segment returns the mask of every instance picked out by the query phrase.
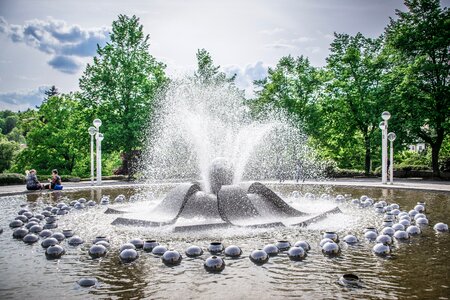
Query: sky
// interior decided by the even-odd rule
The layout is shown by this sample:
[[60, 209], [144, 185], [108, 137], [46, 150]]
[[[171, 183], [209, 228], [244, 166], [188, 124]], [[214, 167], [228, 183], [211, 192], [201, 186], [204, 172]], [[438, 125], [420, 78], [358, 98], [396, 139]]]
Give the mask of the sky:
[[[146, 34], [150, 34], [150, 52], [156, 59], [165, 63], [170, 77], [182, 76], [193, 72], [196, 67], [196, 51], [202, 47], [210, 52], [215, 64], [228, 74], [237, 74], [236, 85], [245, 90], [248, 97], [252, 97], [253, 81], [266, 76], [268, 67], [274, 67], [280, 58], [287, 55], [307, 56], [314, 66], [324, 66], [334, 32], [355, 35], [358, 31], [369, 37], [376, 37], [382, 34], [391, 17], [395, 17], [395, 9], [405, 10], [402, 0], [229, 0], [225, 1], [197, 0], [63, 0], [0, 0], [0, 109], [23, 110], [40, 104], [45, 90], [53, 84], [63, 93], [79, 90], [78, 81], [86, 66], [96, 54], [97, 44], [101, 46], [107, 43], [112, 22], [121, 14], [138, 16]], [[445, 0], [443, 4], [449, 4], [450, 0]]]

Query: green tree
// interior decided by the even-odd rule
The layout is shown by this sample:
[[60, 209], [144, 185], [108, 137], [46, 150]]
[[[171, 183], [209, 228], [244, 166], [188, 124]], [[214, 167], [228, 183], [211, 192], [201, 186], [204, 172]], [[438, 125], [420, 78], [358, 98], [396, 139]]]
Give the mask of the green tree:
[[386, 29], [386, 43], [390, 57], [395, 65], [392, 77], [396, 79], [399, 83], [396, 91], [398, 96], [394, 104], [397, 113], [403, 120], [402, 124], [412, 137], [423, 140], [431, 146], [432, 154], [432, 166], [434, 175], [439, 177], [439, 156], [443, 141], [450, 129], [450, 103], [449, 74], [450, 66], [449, 62], [450, 48], [450, 15], [447, 7], [440, 7], [440, 0], [406, 0], [405, 4], [408, 10], [406, 12], [396, 11], [397, 19], [392, 19]]
[[224, 72], [219, 72], [220, 66], [215, 66], [212, 58], [210, 54], [207, 50], [203, 49], [198, 49], [196, 54], [197, 60], [197, 69], [194, 74], [194, 78], [198, 83], [203, 84], [214, 84], [233, 83], [235, 79], [236, 74], [228, 78]]
[[15, 142], [6, 140], [7, 139], [2, 136], [0, 136], [0, 173], [3, 172], [11, 167], [13, 161], [16, 154], [19, 149], [19, 144]]
[[82, 104], [90, 111], [91, 123], [93, 118], [100, 118], [103, 123], [101, 128], [104, 135], [104, 150], [108, 152], [119, 151], [123, 152], [123, 173], [131, 175], [133, 171], [131, 162], [142, 146], [142, 140], [146, 132], [146, 128], [149, 124], [149, 118], [152, 114], [152, 105], [157, 92], [167, 81], [164, 71], [165, 66], [149, 54], [149, 35], [144, 35], [143, 28], [136, 16], [129, 17], [124, 15], [119, 15], [118, 20], [113, 22], [110, 37], [111, 41], [103, 47], [99, 47], [92, 64], [88, 64], [84, 73], [80, 80], [80, 85], [82, 96]]
[[322, 117], [324, 121], [326, 132], [332, 133], [324, 141], [338, 145], [345, 145], [350, 149], [357, 149], [361, 146], [364, 150], [364, 167], [366, 174], [370, 173], [373, 150], [378, 146], [373, 143], [374, 139], [379, 137], [378, 125], [380, 121], [380, 114], [386, 106], [390, 97], [390, 91], [383, 86], [386, 67], [382, 54], [382, 38], [373, 39], [364, 37], [361, 33], [357, 33], [354, 37], [347, 34], [335, 34], [335, 38], [330, 47], [331, 52], [327, 60], [326, 68], [329, 73], [329, 79], [326, 84], [326, 89], [320, 103]]
[[15, 128], [18, 121], [18, 117], [15, 115], [10, 115], [5, 118], [5, 122], [3, 127], [3, 131], [2, 133], [6, 135], [7, 134], [8, 134]]

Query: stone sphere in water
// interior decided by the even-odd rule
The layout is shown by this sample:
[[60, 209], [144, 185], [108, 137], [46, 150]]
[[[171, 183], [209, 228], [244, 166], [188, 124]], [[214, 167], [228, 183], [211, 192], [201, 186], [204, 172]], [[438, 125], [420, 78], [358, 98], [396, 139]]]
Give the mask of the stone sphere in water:
[[350, 287], [359, 287], [361, 284], [360, 280], [358, 276], [354, 274], [343, 274], [339, 279], [339, 284]]
[[419, 218], [426, 218], [426, 215], [423, 213], [418, 213], [414, 216], [414, 220], [417, 220]]
[[185, 254], [189, 257], [197, 257], [202, 255], [203, 254], [203, 250], [199, 247], [195, 245], [191, 245], [185, 250]]
[[221, 253], [224, 249], [224, 247], [222, 243], [220, 242], [212, 242], [208, 247], [208, 251], [212, 254], [216, 254]]
[[58, 225], [55, 221], [54, 223], [48, 223], [44, 224], [43, 228], [46, 229], [54, 229], [58, 227]]
[[121, 246], [119, 250], [119, 252], [121, 252], [127, 249], [133, 249], [135, 250], [136, 248], [134, 244], [130, 243], [125, 243], [122, 245]]
[[344, 242], [348, 244], [354, 244], [358, 243], [358, 240], [356, 236], [354, 235], [346, 235], [343, 239]]
[[409, 239], [409, 234], [405, 231], [399, 230], [394, 233], [394, 237], [398, 240], [405, 240]]
[[96, 204], [96, 202], [92, 200], [89, 200], [87, 203], [88, 206], [95, 206]]
[[0, 234], [4, 233], [3, 232], [3, 228], [0, 227]]
[[94, 244], [97, 245], [101, 245], [108, 249], [110, 248], [110, 244], [107, 242], [103, 240], [101, 240], [96, 243]]
[[269, 244], [265, 246], [264, 245], [263, 251], [264, 251], [270, 256], [274, 256], [278, 255], [279, 251], [278, 247], [277, 247], [273, 244]]
[[124, 263], [130, 263], [136, 260], [139, 256], [139, 255], [136, 250], [132, 249], [126, 249], [122, 251], [121, 251], [119, 255], [120, 260]]
[[384, 220], [382, 224], [383, 229], [385, 227], [390, 227], [394, 224], [393, 221], [389, 220]]
[[399, 216], [397, 215], [401, 212], [400, 211], [399, 209], [393, 209], [391, 212], [392, 215]]
[[85, 208], [85, 205], [82, 203], [76, 203], [74, 206], [74, 208], [80, 210]]
[[336, 202], [345, 202], [345, 197], [342, 195], [337, 195], [335, 199]]
[[223, 185], [231, 185], [233, 182], [233, 178], [234, 172], [232, 164], [228, 160], [224, 158], [215, 158], [209, 167], [209, 181], [212, 194], [217, 194]]
[[399, 219], [400, 220], [404, 220], [411, 221], [411, 217], [407, 214], [407, 215], [400, 216]]
[[23, 222], [24, 223], [28, 222], [28, 218], [26, 216], [22, 215], [19, 215], [15, 217], [15, 220], [19, 220]]
[[93, 241], [92, 243], [95, 244], [100, 241], [105, 241], [109, 243], [109, 238], [108, 238], [105, 236], [97, 236]]
[[152, 251], [152, 254], [156, 255], [161, 256], [167, 251], [167, 248], [163, 246], [159, 245], [155, 247], [154, 247]]
[[419, 235], [421, 233], [421, 229], [419, 227], [412, 225], [407, 227], [406, 232], [410, 235]]
[[30, 211], [26, 211], [21, 214], [25, 216], [29, 219], [31, 219], [33, 217], [33, 213], [30, 212]]
[[28, 229], [29, 229], [33, 226], [35, 225], [39, 225], [39, 223], [35, 221], [31, 221], [29, 222], [24, 226]]
[[382, 243], [377, 243], [373, 248], [372, 250], [374, 254], [381, 256], [385, 256], [390, 254], [391, 250], [389, 246]]
[[395, 231], [399, 231], [399, 230], [403, 231], [405, 230], [405, 226], [399, 223], [395, 223], [397, 224], [393, 224], [392, 227]]
[[142, 239], [138, 238], [135, 238], [131, 240], [128, 242], [132, 244], [138, 249], [143, 248], [144, 243]]
[[319, 244], [321, 248], [322, 247], [327, 243], [330, 242], [334, 242], [334, 241], [328, 238], [325, 238], [321, 240]]
[[53, 233], [52, 237], [56, 239], [60, 242], [64, 240], [65, 238], [65, 237], [62, 233], [58, 232], [54, 233]]
[[315, 195], [311, 193], [307, 192], [306, 194], [305, 192], [304, 198], [308, 200], [315, 200]]
[[332, 240], [337, 243], [339, 242], [339, 238], [337, 233], [336, 232], [328, 231], [323, 233], [323, 238], [328, 238]]
[[419, 218], [415, 220], [416, 225], [427, 225], [429, 224], [428, 219], [424, 218]]
[[26, 208], [24, 208], [18, 211], [18, 215], [21, 215], [25, 213], [25, 212], [29, 212], [30, 211]]
[[374, 227], [368, 227], [366, 228], [365, 228], [363, 232], [365, 233], [369, 231], [372, 231], [376, 233], [377, 234], [378, 234], [378, 230]]
[[35, 233], [40, 233], [43, 229], [44, 228], [40, 225], [39, 224], [31, 226], [31, 228], [29, 228], [30, 232]]
[[406, 219], [402, 219], [397, 222], [405, 227], [407, 227], [412, 223], [408, 220]]
[[226, 256], [235, 258], [240, 256], [242, 253], [242, 252], [241, 248], [235, 245], [231, 245], [227, 247], [226, 247], [224, 251], [224, 252]]
[[332, 256], [337, 255], [340, 253], [340, 249], [339, 245], [334, 242], [326, 242], [322, 247], [322, 252], [323, 254]]
[[98, 282], [96, 278], [82, 278], [76, 282], [82, 287], [90, 287], [94, 286], [98, 284]]
[[125, 196], [121, 194], [119, 195], [115, 198], [114, 202], [119, 203], [121, 203], [125, 201]]
[[47, 248], [51, 246], [58, 245], [59, 243], [59, 241], [55, 238], [51, 237], [47, 237], [49, 238], [45, 238], [41, 243], [41, 245], [43, 248]]
[[223, 271], [225, 267], [225, 263], [223, 259], [219, 257], [215, 256], [211, 256], [213, 257], [209, 257], [205, 260], [204, 265], [205, 270], [209, 272], [221, 272]]
[[22, 239], [24, 243], [31, 244], [35, 243], [39, 240], [39, 236], [35, 234], [31, 233], [27, 234], [27, 235], [22, 238], [24, 239]]
[[10, 222], [9, 226], [12, 228], [15, 228], [22, 227], [24, 223], [20, 220], [12, 220], [14, 221]]
[[300, 192], [296, 191], [293, 191], [291, 194], [292, 197], [295, 198], [300, 198], [301, 195]]
[[152, 252], [153, 248], [154, 248], [160, 244], [155, 240], [146, 240], [143, 245], [143, 250], [147, 252]]
[[410, 210], [409, 212], [409, 216], [412, 218], [414, 218], [416, 214], [417, 214], [419, 213], [415, 210]]
[[296, 246], [292, 247], [288, 250], [287, 254], [290, 259], [291, 260], [295, 261], [299, 261], [305, 258], [306, 254], [306, 251], [301, 247], [294, 247]]
[[444, 223], [440, 223], [442, 222], [435, 224], [433, 228], [434, 228], [435, 231], [440, 232], [445, 232], [449, 231], [448, 225]]
[[42, 230], [40, 233], [39, 231], [39, 236], [43, 238], [46, 238], [52, 236], [53, 232], [53, 231], [46, 229]]
[[394, 203], [393, 203], [390, 205], [393, 210], [395, 209], [399, 209], [400, 208], [398, 204]]
[[414, 207], [414, 211], [415, 210], [420, 213], [426, 212], [425, 211], [425, 207], [422, 205], [417, 205]]
[[182, 256], [178, 251], [170, 250], [164, 253], [161, 259], [164, 264], [170, 266], [178, 265], [180, 264], [182, 260]]
[[384, 220], [388, 220], [391, 221], [395, 220], [395, 217], [392, 213], [388, 212], [390, 213], [386, 213], [384, 216]]
[[286, 251], [291, 247], [291, 243], [288, 241], [279, 241], [275, 244], [277, 248], [281, 251]]
[[269, 259], [269, 255], [263, 250], [253, 250], [249, 256], [250, 260], [254, 263], [260, 265], [265, 264]]
[[376, 243], [380, 243], [388, 245], [392, 244], [392, 240], [391, 236], [382, 234], [383, 235], [379, 235], [376, 239]]
[[377, 236], [377, 233], [376, 233], [372, 231], [367, 231], [364, 235], [364, 236], [367, 240], [372, 241], [376, 240]]
[[29, 230], [25, 228], [21, 227], [22, 228], [18, 228], [14, 230], [12, 236], [13, 234], [13, 238], [18, 239], [23, 239], [29, 232]]
[[382, 235], [387, 235], [392, 237], [394, 235], [395, 231], [392, 227], [385, 227], [381, 232]]
[[88, 253], [89, 253], [90, 256], [95, 259], [95, 258], [99, 258], [105, 256], [107, 252], [106, 246], [100, 245], [94, 244], [96, 245], [91, 246]]
[[69, 238], [73, 236], [74, 234], [73, 230], [69, 229], [63, 229], [62, 234], [67, 238]]
[[68, 244], [72, 246], [76, 246], [84, 243], [84, 240], [80, 237], [76, 235], [73, 236], [68, 239]]
[[305, 251], [306, 252], [310, 251], [311, 248], [308, 242], [303, 240], [301, 241], [297, 241], [294, 245], [294, 247], [302, 247]]
[[45, 253], [48, 260], [49, 259], [58, 259], [63, 255], [65, 254], [65, 249], [59, 245], [54, 245], [47, 248]]

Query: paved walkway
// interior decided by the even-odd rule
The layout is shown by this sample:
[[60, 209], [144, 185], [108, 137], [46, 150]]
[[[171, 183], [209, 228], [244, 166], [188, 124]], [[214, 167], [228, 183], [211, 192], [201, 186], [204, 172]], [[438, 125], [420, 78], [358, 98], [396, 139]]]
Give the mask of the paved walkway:
[[[393, 185], [388, 184], [386, 185], [381, 184], [381, 180], [377, 178], [340, 178], [327, 181], [308, 181], [297, 183], [301, 185], [325, 185], [338, 186], [361, 187], [369, 187], [393, 189], [406, 189], [432, 191], [446, 192], [450, 193], [450, 181], [441, 181], [417, 179], [395, 179]], [[16, 195], [18, 194], [29, 193], [26, 189], [24, 185], [11, 185], [7, 186], [0, 186], [0, 196]], [[97, 186], [92, 186], [89, 181], [83, 181], [81, 182], [64, 182], [64, 190], [67, 191], [91, 189], [100, 188]], [[107, 180], [109, 181], [103, 181], [101, 188], [105, 188], [112, 187], [134, 187], [145, 186], [145, 184], [133, 182], [119, 181]], [[294, 181], [286, 181], [281, 184], [298, 184]], [[263, 181], [266, 183], [276, 184], [278, 181]]]

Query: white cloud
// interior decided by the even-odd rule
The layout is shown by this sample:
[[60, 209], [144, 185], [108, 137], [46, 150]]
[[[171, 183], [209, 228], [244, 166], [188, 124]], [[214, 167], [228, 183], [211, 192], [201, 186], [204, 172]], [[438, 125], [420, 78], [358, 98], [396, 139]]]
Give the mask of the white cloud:
[[285, 30], [282, 28], [275, 28], [271, 29], [261, 30], [260, 33], [266, 35], [274, 35], [282, 32]]
[[304, 48], [311, 53], [317, 53], [321, 51], [321, 48], [317, 46], [313, 46], [309, 47]]
[[266, 48], [279, 49], [292, 49], [297, 47], [291, 44], [279, 42], [275, 42], [275, 43], [266, 44], [265, 46]]
[[42, 103], [45, 95], [45, 91], [49, 89], [50, 86], [40, 86], [35, 89], [23, 90], [11, 92], [0, 93], [0, 110], [6, 110], [6, 109], [14, 111], [23, 111], [29, 108], [34, 108]]
[[253, 82], [267, 77], [268, 73], [268, 66], [261, 61], [259, 61], [254, 64], [249, 64], [244, 67], [237, 65], [231, 65], [223, 67], [224, 72], [229, 76], [236, 74], [235, 83], [238, 88], [245, 90], [246, 97], [250, 98], [254, 96], [253, 92], [254, 88]]
[[315, 39], [310, 37], [302, 36], [303, 37], [298, 37], [291, 40], [292, 42], [297, 43], [304, 43], [309, 42], [315, 40]]
[[80, 65], [75, 57], [87, 57], [95, 55], [97, 48], [97, 44], [104, 45], [109, 39], [109, 33], [107, 27], [86, 29], [76, 25], [68, 25], [65, 21], [48, 18], [44, 20], [37, 19], [26, 21], [24, 25], [9, 24], [3, 17], [0, 17], [0, 33], [6, 34], [9, 39], [16, 43], [23, 43], [44, 53], [51, 55], [52, 57], [48, 64], [54, 68], [62, 72], [72, 74], [78, 72]]

